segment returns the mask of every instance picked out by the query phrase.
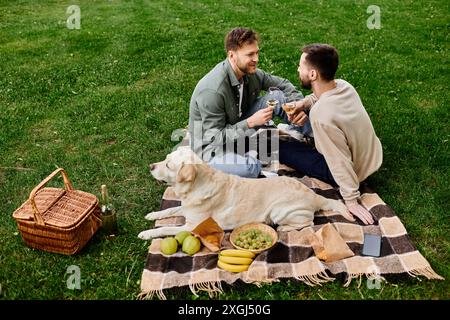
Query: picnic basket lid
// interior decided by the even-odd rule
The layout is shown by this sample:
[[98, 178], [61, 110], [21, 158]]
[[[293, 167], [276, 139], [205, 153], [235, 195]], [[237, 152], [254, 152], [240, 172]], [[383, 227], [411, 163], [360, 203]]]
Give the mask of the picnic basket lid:
[[[62, 168], [58, 168], [31, 191], [29, 199], [20, 206], [13, 214], [13, 218], [19, 221], [33, 221], [38, 224], [43, 225], [49, 225], [62, 228], [70, 228], [78, 223], [98, 205], [98, 200], [96, 196], [92, 194], [78, 190], [74, 190], [70, 181], [67, 176], [66, 172]], [[59, 188], [44, 187], [56, 174], [61, 173], [64, 181], [65, 189]]]

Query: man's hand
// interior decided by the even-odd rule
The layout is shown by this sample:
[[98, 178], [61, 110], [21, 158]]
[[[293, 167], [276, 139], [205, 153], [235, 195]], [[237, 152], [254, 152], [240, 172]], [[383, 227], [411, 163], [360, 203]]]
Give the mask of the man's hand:
[[259, 110], [250, 117], [247, 120], [247, 121], [249, 128], [253, 128], [257, 126], [260, 126], [264, 124], [268, 121], [272, 119], [273, 112], [273, 108], [271, 107], [267, 107]]
[[347, 208], [353, 215], [357, 217], [365, 224], [373, 224], [374, 222], [373, 218], [369, 211], [368, 211], [355, 200], [356, 201], [348, 201], [345, 203], [347, 207]]
[[297, 109], [295, 109], [292, 113], [288, 115], [288, 120], [293, 124], [301, 126], [304, 125], [308, 118], [308, 117], [305, 112]]
[[301, 126], [305, 123], [308, 118], [308, 117], [304, 111], [304, 110], [309, 108], [310, 107], [309, 103], [310, 104], [308, 99], [304, 99], [300, 101], [296, 101], [296, 104], [294, 110], [290, 113], [288, 115], [288, 120], [293, 124]]

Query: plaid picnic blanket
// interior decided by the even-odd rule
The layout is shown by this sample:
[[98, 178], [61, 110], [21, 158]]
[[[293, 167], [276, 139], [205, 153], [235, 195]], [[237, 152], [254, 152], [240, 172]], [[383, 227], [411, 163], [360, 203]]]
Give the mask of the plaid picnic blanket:
[[[167, 257], [160, 252], [160, 239], [153, 239], [149, 249], [147, 260], [142, 274], [140, 298], [152, 298], [155, 294], [161, 299], [165, 299], [164, 289], [186, 286], [196, 295], [198, 291], [207, 291], [211, 297], [222, 292], [221, 282], [231, 284], [240, 279], [244, 282], [256, 284], [269, 283], [284, 278], [298, 279], [308, 285], [313, 286], [335, 280], [336, 275], [343, 274], [347, 277], [343, 286], [348, 286], [355, 277], [361, 282], [362, 275], [372, 279], [384, 279], [383, 275], [394, 274], [407, 274], [414, 277], [420, 275], [424, 276], [428, 279], [444, 279], [435, 273], [428, 262], [412, 243], [403, 224], [390, 207], [375, 193], [363, 184], [360, 189], [362, 204], [377, 218], [374, 225], [364, 225], [361, 221], [350, 222], [332, 212], [320, 212], [315, 215], [314, 226], [287, 232], [278, 232], [279, 240], [272, 248], [259, 254], [246, 272], [233, 273], [217, 268], [218, 254], [204, 248], [192, 257], [180, 252]], [[316, 257], [307, 237], [327, 223], [331, 223], [336, 229], [356, 256], [329, 263], [324, 263]], [[317, 193], [328, 198], [341, 199], [338, 190], [319, 180], [307, 177], [297, 178], [304, 184]], [[381, 256], [376, 258], [362, 255], [364, 233], [382, 235]], [[161, 210], [181, 204], [169, 187], [164, 193], [161, 204]], [[156, 220], [155, 227], [166, 225], [180, 225], [184, 223], [182, 216]], [[222, 244], [224, 248], [232, 248], [229, 239], [229, 229]], [[288, 171], [279, 170], [279, 175], [288, 175]]]

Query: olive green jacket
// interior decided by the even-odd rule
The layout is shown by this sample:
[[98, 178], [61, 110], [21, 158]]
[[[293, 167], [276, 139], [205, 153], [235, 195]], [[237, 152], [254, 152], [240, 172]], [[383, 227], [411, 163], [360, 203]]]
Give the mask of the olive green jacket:
[[[199, 81], [191, 97], [189, 115], [189, 130], [192, 149], [206, 161], [213, 157], [218, 149], [227, 143], [233, 142], [254, 132], [249, 129], [246, 119], [239, 118], [239, 83], [228, 59], [218, 64]], [[243, 77], [244, 85], [241, 111], [244, 115], [255, 102], [259, 95], [261, 90], [267, 91], [271, 87], [276, 87], [283, 91], [287, 97], [294, 95], [300, 98], [304, 97], [288, 80], [266, 73], [258, 68], [255, 74], [248, 74]]]

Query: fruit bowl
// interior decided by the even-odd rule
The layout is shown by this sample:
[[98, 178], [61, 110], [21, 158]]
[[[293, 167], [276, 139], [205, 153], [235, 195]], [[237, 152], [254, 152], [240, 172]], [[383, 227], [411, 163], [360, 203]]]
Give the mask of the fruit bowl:
[[[261, 223], [249, 223], [251, 224], [246, 224], [239, 227], [233, 230], [230, 235], [230, 241], [233, 246], [237, 249], [244, 250], [252, 252], [256, 254], [271, 248], [278, 240], [278, 235], [276, 231], [271, 227], [265, 224]], [[249, 232], [252, 230], [256, 230], [256, 233], [261, 233], [269, 238], [271, 242], [269, 245], [256, 248], [246, 248], [239, 242], [238, 238], [240, 234], [245, 232]]]

